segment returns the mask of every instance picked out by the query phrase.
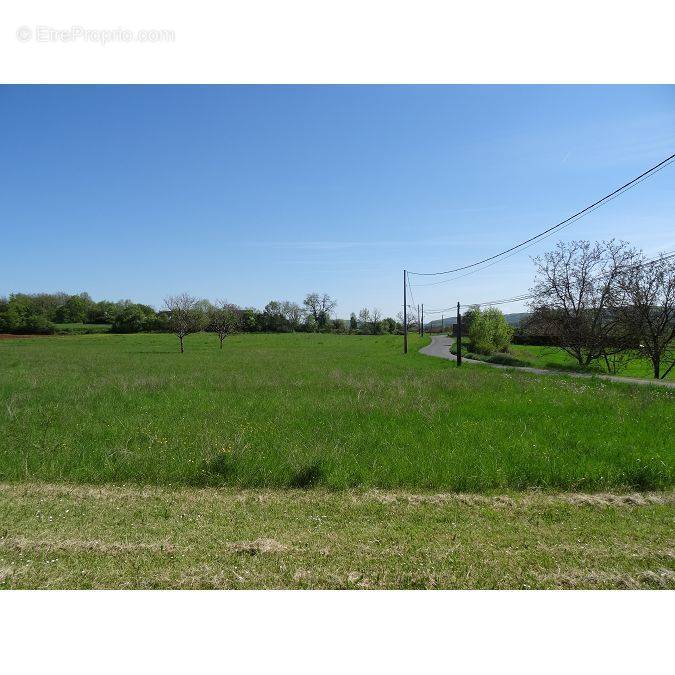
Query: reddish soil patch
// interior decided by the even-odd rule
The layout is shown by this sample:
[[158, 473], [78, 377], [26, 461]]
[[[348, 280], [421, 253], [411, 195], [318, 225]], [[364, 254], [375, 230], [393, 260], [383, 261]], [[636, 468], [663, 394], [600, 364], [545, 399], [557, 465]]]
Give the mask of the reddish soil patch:
[[40, 338], [55, 337], [52, 335], [41, 335], [29, 334], [31, 335], [12, 334], [0, 333], [0, 340], [11, 339], [24, 339], [40, 337]]

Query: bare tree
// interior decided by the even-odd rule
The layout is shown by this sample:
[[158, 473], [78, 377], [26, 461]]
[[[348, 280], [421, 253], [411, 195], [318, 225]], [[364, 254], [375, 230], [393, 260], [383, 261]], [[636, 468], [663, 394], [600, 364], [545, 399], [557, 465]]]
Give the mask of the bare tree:
[[622, 293], [621, 304], [618, 310], [621, 322], [634, 341], [638, 351], [651, 362], [655, 379], [665, 378], [675, 364], [675, 259], [667, 259], [662, 255], [657, 260], [647, 263], [641, 253], [636, 263], [630, 266], [621, 274], [619, 283]]
[[618, 321], [618, 314], [615, 310], [620, 293], [618, 283], [619, 275], [635, 258], [636, 252], [625, 243], [612, 241], [592, 244], [587, 241], [574, 241], [569, 243], [559, 242], [554, 250], [534, 259], [536, 271], [533, 299], [529, 305], [532, 311], [527, 326], [529, 331], [547, 335], [553, 343], [575, 358], [580, 366], [587, 367], [594, 359], [606, 358], [627, 348]]
[[239, 315], [238, 308], [225, 300], [219, 300], [210, 308], [208, 317], [209, 323], [209, 328], [218, 335], [220, 343], [220, 349], [223, 349], [223, 342], [226, 337], [237, 329], [239, 322]]
[[326, 293], [322, 294], [314, 292], [307, 295], [303, 303], [307, 308], [308, 312], [312, 315], [318, 325], [322, 327], [326, 325], [329, 319], [331, 314], [337, 305], [337, 302]]
[[180, 343], [180, 352], [184, 353], [184, 338], [189, 334], [199, 332], [206, 326], [207, 320], [204, 309], [203, 302], [185, 293], [177, 296], [172, 296], [165, 299], [165, 306], [169, 313], [169, 330], [178, 336]]
[[[407, 322], [409, 331], [414, 330], [416, 322], [412, 307], [409, 306], [407, 313]], [[398, 312], [396, 317], [401, 326], [404, 327], [404, 314], [402, 311]]]

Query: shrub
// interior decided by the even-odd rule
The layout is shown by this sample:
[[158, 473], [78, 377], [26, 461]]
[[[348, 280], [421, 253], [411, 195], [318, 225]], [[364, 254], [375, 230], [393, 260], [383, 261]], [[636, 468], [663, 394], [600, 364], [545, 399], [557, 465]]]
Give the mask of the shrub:
[[484, 316], [491, 328], [491, 337], [496, 351], [503, 353], [507, 351], [511, 340], [515, 331], [513, 327], [508, 324], [504, 315], [499, 309], [491, 308], [484, 313]]
[[496, 352], [506, 352], [514, 333], [514, 329], [507, 323], [503, 314], [499, 309], [493, 308], [483, 311], [476, 307], [467, 312], [470, 320], [469, 327], [469, 338], [474, 352], [482, 354], [490, 354]]
[[22, 326], [19, 327], [19, 332], [30, 334], [43, 335], [54, 334], [55, 330], [55, 325], [43, 316], [39, 315], [28, 316]]

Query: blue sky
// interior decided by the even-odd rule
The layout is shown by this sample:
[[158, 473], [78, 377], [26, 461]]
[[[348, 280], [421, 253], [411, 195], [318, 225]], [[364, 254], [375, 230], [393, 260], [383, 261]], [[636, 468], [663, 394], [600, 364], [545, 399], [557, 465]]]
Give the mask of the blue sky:
[[[328, 292], [338, 300], [338, 316], [374, 305], [392, 316], [401, 308], [401, 269], [429, 271], [448, 269], [490, 255], [557, 222], [675, 152], [675, 87], [377, 86], [142, 86], [0, 86], [0, 295], [15, 291], [87, 291], [95, 298], [130, 298], [160, 307], [165, 296], [179, 292], [262, 307], [270, 299], [302, 299], [308, 291]], [[650, 253], [675, 249], [675, 165], [563, 231], [561, 238], [625, 238]], [[446, 285], [414, 288], [416, 300], [435, 307], [511, 296], [528, 290], [534, 270], [529, 256], [553, 246], [554, 238], [487, 270]], [[521, 311], [518, 304], [503, 307], [504, 311]]]

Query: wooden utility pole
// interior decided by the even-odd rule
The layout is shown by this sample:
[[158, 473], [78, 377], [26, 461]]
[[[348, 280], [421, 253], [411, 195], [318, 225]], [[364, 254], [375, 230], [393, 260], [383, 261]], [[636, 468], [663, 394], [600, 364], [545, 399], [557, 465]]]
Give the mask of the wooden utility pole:
[[462, 328], [460, 308], [460, 301], [457, 304], [457, 355], [456, 362], [458, 367], [461, 366], [462, 358]]
[[418, 303], [417, 308], [417, 320], [418, 330], [418, 334], [421, 335], [420, 318], [420, 307]]
[[424, 336], [424, 305], [422, 302], [421, 309], [421, 335]]
[[441, 333], [445, 332], [444, 331], [444, 317], [442, 314], [441, 323]]
[[406, 269], [403, 272], [403, 317], [404, 321], [403, 332], [404, 337], [403, 350], [404, 354], [408, 354], [408, 333], [407, 310], [407, 305], [406, 282]]

